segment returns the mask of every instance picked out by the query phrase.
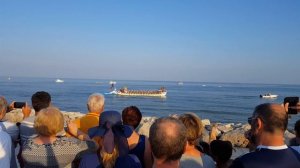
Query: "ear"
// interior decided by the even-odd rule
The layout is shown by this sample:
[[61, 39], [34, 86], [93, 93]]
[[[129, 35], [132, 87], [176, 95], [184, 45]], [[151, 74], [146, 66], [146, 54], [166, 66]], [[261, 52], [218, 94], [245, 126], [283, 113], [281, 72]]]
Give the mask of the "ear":
[[257, 126], [256, 124], [258, 130], [261, 130], [263, 127], [263, 123], [261, 119], [259, 118], [257, 118], [257, 123], [256, 121]]

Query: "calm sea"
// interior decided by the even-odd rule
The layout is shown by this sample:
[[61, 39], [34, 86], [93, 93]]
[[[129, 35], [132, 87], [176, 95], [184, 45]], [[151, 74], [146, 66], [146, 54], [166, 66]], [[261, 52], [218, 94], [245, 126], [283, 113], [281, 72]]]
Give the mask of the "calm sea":
[[[189, 82], [185, 82], [180, 86], [177, 82], [155, 81], [135, 81], [117, 80], [116, 88], [120, 88], [126, 86], [130, 89], [142, 89], [147, 90], [154, 89], [158, 89], [163, 86], [167, 88], [168, 93], [166, 98], [150, 97], [124, 97], [113, 95], [105, 95], [106, 100], [105, 105], [105, 110], [116, 110], [121, 112], [124, 107], [132, 105], [138, 106], [141, 110], [144, 116], [166, 116], [170, 114], [180, 114], [186, 112], [194, 112], [202, 118], [209, 118], [212, 122], [237, 123], [246, 123], [247, 117], [251, 116], [253, 110], [256, 105], [267, 102], [282, 103], [284, 98], [288, 96], [300, 96], [300, 85], [256, 84], [222, 83]], [[58, 107], [63, 111], [73, 111], [86, 113], [86, 102], [89, 95], [95, 92], [103, 93], [108, 93], [110, 87], [109, 80], [83, 79], [64, 79], [65, 83], [55, 83], [55, 79], [51, 78], [23, 78], [13, 77], [9, 81], [7, 77], [0, 77], [0, 94], [6, 97], [10, 101], [25, 101], [30, 103], [31, 95], [37, 91], [46, 91], [50, 93], [52, 97], [53, 104]], [[280, 96], [276, 99], [263, 99], [259, 98], [259, 94], [270, 93], [277, 94]], [[300, 114], [292, 116], [288, 123], [290, 127], [294, 124], [296, 120], [300, 119]]]

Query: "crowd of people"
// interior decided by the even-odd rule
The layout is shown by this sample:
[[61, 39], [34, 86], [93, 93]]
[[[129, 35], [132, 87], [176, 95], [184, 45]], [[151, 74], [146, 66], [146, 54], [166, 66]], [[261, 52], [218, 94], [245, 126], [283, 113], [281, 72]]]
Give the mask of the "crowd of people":
[[293, 146], [286, 146], [284, 139], [284, 133], [287, 128], [288, 120], [288, 115], [284, 106], [277, 104], [262, 104], [257, 106], [252, 115], [248, 120], [251, 127], [250, 131], [246, 134], [252, 151], [231, 161], [233, 147], [230, 142], [217, 139], [214, 128], [212, 129], [209, 142], [202, 141], [203, 127], [200, 117], [193, 113], [186, 113], [175, 116], [167, 116], [156, 119], [150, 128], [149, 137], [139, 134], [137, 130], [143, 117], [139, 108], [135, 106], [125, 107], [121, 113], [111, 110], [104, 110], [105, 100], [103, 94], [95, 93], [90, 95], [87, 101], [87, 107], [88, 113], [82, 117], [72, 120], [65, 118], [60, 110], [51, 104], [51, 95], [43, 90], [32, 94], [31, 103], [35, 113], [31, 116], [31, 107], [27, 104], [22, 108], [23, 116], [23, 121], [19, 123], [13, 123], [4, 120], [6, 113], [14, 108], [14, 103], [8, 104], [4, 97], [0, 97], [0, 168], [19, 167], [53, 167], [110, 168], [189, 168], [260, 168], [270, 167], [275, 168], [300, 168], [300, 119], [295, 125], [296, 138], [292, 139], [290, 143]]

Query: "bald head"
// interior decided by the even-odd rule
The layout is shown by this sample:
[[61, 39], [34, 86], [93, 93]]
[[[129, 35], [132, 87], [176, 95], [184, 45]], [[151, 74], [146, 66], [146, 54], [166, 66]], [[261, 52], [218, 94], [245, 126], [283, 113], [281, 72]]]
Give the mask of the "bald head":
[[266, 103], [257, 106], [254, 111], [253, 116], [257, 116], [261, 118], [264, 124], [264, 131], [272, 133], [274, 133], [279, 132], [277, 131], [284, 132], [287, 128], [288, 120], [288, 116], [285, 110], [281, 105], [277, 104]]
[[151, 147], [154, 157], [158, 159], [162, 159], [166, 162], [179, 160], [184, 152], [184, 148], [187, 140], [186, 137], [186, 128], [181, 122], [174, 118], [168, 117], [164, 117], [166, 118], [160, 118], [155, 121], [150, 128], [150, 132], [149, 139]]

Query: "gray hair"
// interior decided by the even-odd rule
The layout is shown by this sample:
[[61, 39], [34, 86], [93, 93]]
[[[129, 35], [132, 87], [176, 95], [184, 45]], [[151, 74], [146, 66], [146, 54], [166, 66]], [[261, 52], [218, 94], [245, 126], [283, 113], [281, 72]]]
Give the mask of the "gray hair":
[[87, 104], [89, 112], [102, 112], [102, 111], [104, 107], [105, 99], [103, 95], [99, 93], [93, 93], [93, 94], [89, 96]]

